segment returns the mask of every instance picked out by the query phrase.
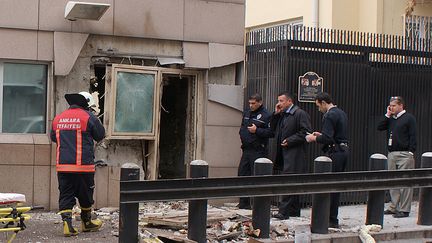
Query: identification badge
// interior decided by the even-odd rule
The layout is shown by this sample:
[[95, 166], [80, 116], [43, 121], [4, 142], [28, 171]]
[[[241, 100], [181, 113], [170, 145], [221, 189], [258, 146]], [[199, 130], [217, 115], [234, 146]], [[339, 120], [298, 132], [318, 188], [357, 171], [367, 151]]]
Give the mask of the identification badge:
[[388, 142], [388, 146], [392, 146], [392, 138], [389, 138]]

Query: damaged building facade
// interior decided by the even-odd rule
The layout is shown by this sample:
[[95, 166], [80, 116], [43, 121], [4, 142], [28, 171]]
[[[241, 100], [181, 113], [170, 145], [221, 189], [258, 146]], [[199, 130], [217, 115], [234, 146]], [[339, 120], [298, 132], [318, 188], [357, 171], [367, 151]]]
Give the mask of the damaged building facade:
[[96, 168], [95, 207], [118, 206], [120, 166], [126, 163], [137, 163], [142, 170], [141, 179], [176, 178], [188, 177], [188, 163], [198, 158], [209, 162], [209, 173], [211, 177], [236, 175], [237, 167], [240, 156], [240, 144], [238, 133], [243, 105], [244, 55], [244, 0], [93, 0], [92, 2], [110, 4], [109, 8], [98, 21], [79, 19], [70, 20], [65, 17], [66, 0], [5, 0], [0, 9], [0, 68], [1, 106], [0, 163], [0, 192], [14, 192], [26, 194], [27, 204], [40, 205], [53, 209], [58, 207], [58, 195], [55, 156], [56, 148], [49, 138], [52, 119], [68, 107], [63, 94], [88, 91], [98, 100], [98, 115], [107, 130], [107, 138], [96, 145], [96, 160], [101, 165]]

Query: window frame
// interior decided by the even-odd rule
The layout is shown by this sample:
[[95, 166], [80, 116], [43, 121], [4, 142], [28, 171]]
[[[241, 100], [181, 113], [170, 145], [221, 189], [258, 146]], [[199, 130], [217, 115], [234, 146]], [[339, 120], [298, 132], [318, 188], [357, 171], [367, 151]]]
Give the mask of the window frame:
[[[42, 142], [40, 144], [49, 144], [49, 138], [47, 142], [45, 138], [50, 132], [50, 128], [49, 124], [51, 123], [53, 113], [51, 104], [52, 100], [49, 96], [53, 93], [51, 84], [52, 76], [52, 67], [51, 63], [40, 61], [25, 60], [5, 59], [0, 59], [0, 121], [0, 137], [5, 136], [9, 138], [11, 136], [17, 136], [17, 140], [22, 141], [18, 137], [32, 136], [37, 136], [42, 139], [35, 139]], [[46, 65], [46, 77], [45, 104], [45, 113], [44, 117], [45, 121], [45, 133], [10, 133], [2, 132], [3, 128], [3, 102], [4, 80], [4, 63], [20, 64]]]
[[[124, 65], [118, 64], [113, 64], [111, 72], [111, 80], [110, 91], [111, 95], [110, 100], [110, 107], [108, 128], [107, 137], [110, 139], [137, 139], [156, 140], [156, 130], [157, 128], [156, 123], [158, 122], [159, 112], [158, 106], [159, 108], [160, 92], [160, 72], [156, 69], [149, 67], [141, 67]], [[117, 72], [124, 72], [144, 74], [150, 74], [154, 75], [154, 88], [153, 92], [154, 97], [153, 108], [152, 132], [148, 133], [140, 132], [115, 132], [115, 121], [117, 93]]]

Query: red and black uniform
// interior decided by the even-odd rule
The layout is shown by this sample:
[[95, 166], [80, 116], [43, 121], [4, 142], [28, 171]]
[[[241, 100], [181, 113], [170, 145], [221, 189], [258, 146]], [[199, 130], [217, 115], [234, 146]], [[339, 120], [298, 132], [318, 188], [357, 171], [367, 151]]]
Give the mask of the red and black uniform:
[[78, 198], [81, 207], [91, 207], [93, 203], [94, 177], [95, 168], [94, 161], [94, 144], [93, 140], [99, 141], [103, 139], [105, 135], [105, 130], [99, 119], [90, 112], [77, 105], [72, 105], [69, 109], [63, 112], [54, 118], [51, 133], [51, 137], [52, 141], [57, 143], [56, 164], [57, 169], [60, 195], [59, 200], [59, 210], [72, 209], [75, 204], [75, 197]]

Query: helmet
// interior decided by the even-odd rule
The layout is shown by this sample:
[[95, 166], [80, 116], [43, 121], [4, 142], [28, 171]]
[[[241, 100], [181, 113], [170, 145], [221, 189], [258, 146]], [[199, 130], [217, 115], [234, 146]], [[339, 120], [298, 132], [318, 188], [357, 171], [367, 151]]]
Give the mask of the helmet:
[[85, 100], [86, 99], [88, 106], [89, 107], [94, 107], [96, 106], [93, 96], [89, 93], [85, 91], [79, 92], [79, 94], [83, 96], [84, 96]]

